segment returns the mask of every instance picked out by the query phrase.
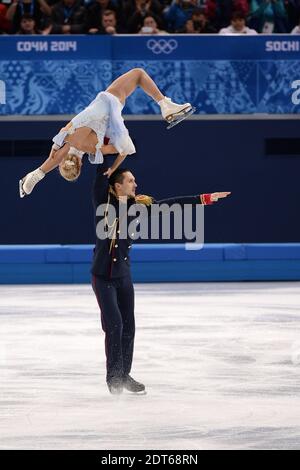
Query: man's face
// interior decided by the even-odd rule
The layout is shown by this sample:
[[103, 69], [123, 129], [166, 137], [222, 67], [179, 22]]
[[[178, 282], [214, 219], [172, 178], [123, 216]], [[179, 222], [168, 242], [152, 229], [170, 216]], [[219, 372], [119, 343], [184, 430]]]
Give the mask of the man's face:
[[235, 30], [240, 31], [242, 31], [244, 29], [245, 25], [245, 20], [241, 18], [233, 19], [231, 23]]
[[193, 15], [192, 16], [192, 20], [196, 23], [201, 25], [201, 26], [205, 25], [205, 24], [207, 21], [206, 16], [202, 13], [198, 13]]
[[75, 1], [76, 0], [64, 0], [64, 5], [69, 8], [70, 8], [74, 5]]
[[131, 172], [127, 172], [124, 174], [124, 178], [122, 183], [116, 183], [116, 187], [120, 196], [135, 197], [135, 193], [137, 186], [135, 179], [132, 173]]
[[109, 0], [97, 0], [100, 5], [102, 8], [102, 9], [106, 9], [109, 2]]
[[191, 34], [195, 33], [195, 31], [194, 24], [192, 20], [188, 20], [186, 23], [186, 32], [187, 34]]
[[21, 27], [23, 31], [28, 32], [33, 31], [35, 26], [35, 21], [32, 19], [27, 18], [23, 18], [21, 21]]
[[116, 19], [114, 15], [112, 14], [108, 15], [103, 16], [102, 23], [102, 25], [104, 29], [108, 27], [116, 27]]

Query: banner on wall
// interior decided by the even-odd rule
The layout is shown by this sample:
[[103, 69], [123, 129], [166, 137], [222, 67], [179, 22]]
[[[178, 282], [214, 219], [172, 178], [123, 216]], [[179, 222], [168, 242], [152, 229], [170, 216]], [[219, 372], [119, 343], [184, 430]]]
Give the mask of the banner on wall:
[[[295, 114], [300, 112], [300, 38], [284, 35], [240, 37], [171, 35], [161, 36], [129, 36], [6, 36], [0, 38], [0, 115], [54, 115], [78, 113], [93, 99], [98, 92], [105, 89], [114, 78], [134, 67], [143, 67], [154, 79], [164, 94], [179, 102], [191, 101], [197, 108], [197, 114]], [[160, 108], [138, 89], [128, 100], [124, 113], [133, 115], [158, 114]]]

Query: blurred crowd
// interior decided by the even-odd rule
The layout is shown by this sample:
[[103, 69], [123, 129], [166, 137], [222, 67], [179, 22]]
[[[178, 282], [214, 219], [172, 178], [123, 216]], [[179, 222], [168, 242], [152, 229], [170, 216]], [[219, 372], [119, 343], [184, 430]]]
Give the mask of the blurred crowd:
[[199, 34], [221, 34], [225, 35], [289, 33], [294, 34], [300, 34], [300, 0], [0, 0], [0, 34], [40, 34], [44, 35], [53, 34], [121, 34], [166, 35], [174, 33]]

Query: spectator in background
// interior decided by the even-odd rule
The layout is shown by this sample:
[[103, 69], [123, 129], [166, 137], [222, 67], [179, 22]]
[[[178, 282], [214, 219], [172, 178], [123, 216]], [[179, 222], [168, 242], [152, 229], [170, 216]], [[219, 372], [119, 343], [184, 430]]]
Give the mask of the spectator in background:
[[89, 34], [106, 34], [113, 35], [119, 33], [120, 33], [120, 31], [117, 26], [117, 23], [116, 12], [112, 10], [105, 10], [101, 15], [99, 19], [98, 20], [98, 27], [96, 28], [90, 28], [88, 31]]
[[300, 16], [300, 0], [286, 0], [285, 2], [285, 6], [288, 18], [288, 29], [290, 30], [294, 28], [294, 27], [298, 25], [298, 21]]
[[245, 18], [248, 15], [249, 7], [248, 0], [207, 0], [205, 8], [208, 18], [215, 27], [217, 31], [225, 27], [230, 23], [233, 13], [237, 11], [244, 14]]
[[11, 30], [11, 22], [6, 18], [7, 8], [5, 5], [1, 4], [0, 5], [0, 34], [7, 33], [9, 33]]
[[124, 13], [127, 20], [127, 33], [138, 33], [143, 26], [144, 20], [146, 16], [152, 16], [155, 18], [161, 17], [162, 10], [162, 6], [158, 0], [128, 0], [124, 8]]
[[96, 0], [89, 5], [87, 9], [86, 31], [91, 32], [90, 30], [99, 30], [101, 25], [102, 18], [103, 12], [109, 10], [114, 11], [116, 15], [116, 19], [118, 27], [122, 27], [124, 19], [122, 13], [122, 1], [116, 2], [113, 0]]
[[279, 33], [284, 33], [288, 32], [288, 20], [287, 13], [285, 7], [284, 0], [250, 0], [250, 8], [249, 23], [251, 27], [255, 28], [258, 32], [266, 34]]
[[213, 34], [217, 33], [216, 29], [211, 25], [206, 15], [204, 10], [199, 9], [195, 9], [192, 15], [191, 19], [186, 22], [183, 32], [189, 34]]
[[171, 6], [165, 10], [164, 15], [167, 23], [167, 27], [169, 31], [174, 32], [178, 32], [182, 31], [185, 26], [186, 22], [191, 18], [194, 11], [198, 6], [198, 0], [173, 0]]
[[167, 32], [159, 29], [159, 20], [150, 15], [149, 15], [144, 18], [144, 20], [143, 25], [138, 34], [162, 35], [166, 35], [170, 33]]
[[36, 23], [34, 17], [28, 14], [24, 14], [21, 19], [20, 24], [20, 28], [17, 32], [17, 34], [22, 34], [29, 35], [40, 34], [36, 27]]
[[80, 34], [84, 33], [85, 29], [86, 16], [86, 12], [85, 8], [81, 4], [81, 0], [61, 0], [52, 8], [51, 23], [50, 30], [51, 34]]
[[291, 34], [298, 35], [296, 34], [300, 34], [300, 19], [299, 17], [298, 24], [298, 25], [293, 28], [291, 32]]
[[37, 28], [42, 29], [46, 22], [46, 18], [51, 15], [51, 9], [45, 0], [13, 0], [6, 13], [6, 17], [12, 24], [12, 30], [15, 34], [20, 28], [21, 19], [26, 13], [33, 17], [36, 23]]
[[219, 34], [224, 35], [256, 35], [257, 33], [254, 29], [250, 29], [250, 28], [246, 26], [246, 18], [243, 13], [237, 12], [236, 12], [232, 14], [231, 25], [225, 28], [222, 28], [219, 32]]

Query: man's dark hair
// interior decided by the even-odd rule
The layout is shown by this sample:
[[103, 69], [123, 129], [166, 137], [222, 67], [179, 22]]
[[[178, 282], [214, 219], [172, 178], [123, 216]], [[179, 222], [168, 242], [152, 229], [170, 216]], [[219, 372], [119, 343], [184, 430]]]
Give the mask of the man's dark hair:
[[115, 19], [116, 17], [116, 12], [114, 10], [106, 9], [108, 10], [104, 10], [103, 14], [102, 12], [102, 17], [107, 16], [114, 15]]
[[243, 12], [239, 11], [236, 11], [232, 14], [231, 19], [232, 20], [242, 19], [246, 21], [246, 16]]
[[29, 13], [24, 13], [21, 18], [21, 20], [25, 19], [30, 20], [35, 20], [34, 16]]
[[124, 175], [126, 172], [130, 172], [130, 170], [125, 168], [117, 168], [109, 178], [108, 183], [109, 181], [109, 185], [113, 188], [116, 183], [122, 184], [124, 179]]

